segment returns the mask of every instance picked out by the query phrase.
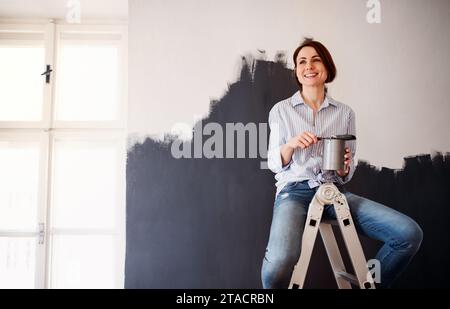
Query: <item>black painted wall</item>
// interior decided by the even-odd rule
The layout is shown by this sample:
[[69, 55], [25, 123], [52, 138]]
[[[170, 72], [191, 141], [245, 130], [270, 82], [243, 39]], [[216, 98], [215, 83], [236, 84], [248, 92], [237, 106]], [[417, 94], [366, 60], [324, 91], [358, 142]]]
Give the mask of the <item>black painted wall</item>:
[[[128, 151], [127, 170], [127, 230], [125, 288], [261, 288], [260, 269], [269, 233], [275, 189], [272, 171], [259, 169], [262, 159], [173, 159], [170, 149], [174, 137], [167, 136], [164, 144], [148, 139], [142, 144], [136, 144]], [[353, 179], [347, 188], [355, 193], [386, 204], [411, 216], [420, 223], [424, 231], [424, 242], [422, 248], [406, 273], [397, 282], [397, 287], [449, 287], [447, 278], [450, 244], [445, 224], [450, 212], [449, 201], [445, 198], [449, 188], [450, 156], [437, 154], [432, 159], [429, 155], [407, 158], [404, 170], [396, 171], [384, 168], [379, 170], [364, 162], [360, 162]], [[232, 84], [223, 98], [218, 102], [212, 102], [210, 115], [202, 123], [217, 122], [225, 128], [225, 123], [266, 123], [270, 108], [277, 102], [293, 94], [297, 89], [291, 77], [292, 71], [287, 69], [281, 54], [276, 62], [244, 60], [240, 80]], [[308, 288], [336, 288], [323, 246], [318, 240], [305, 285]], [[362, 239], [367, 258], [372, 258], [380, 244], [367, 238]]]

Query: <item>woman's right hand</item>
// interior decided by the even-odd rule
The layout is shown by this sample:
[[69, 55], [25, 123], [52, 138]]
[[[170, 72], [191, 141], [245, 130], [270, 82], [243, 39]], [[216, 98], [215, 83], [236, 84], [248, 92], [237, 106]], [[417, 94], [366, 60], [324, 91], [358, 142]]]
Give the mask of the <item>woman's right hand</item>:
[[295, 136], [288, 140], [286, 144], [286, 146], [293, 150], [297, 149], [298, 148], [304, 149], [318, 142], [317, 136], [310, 132], [304, 132]]

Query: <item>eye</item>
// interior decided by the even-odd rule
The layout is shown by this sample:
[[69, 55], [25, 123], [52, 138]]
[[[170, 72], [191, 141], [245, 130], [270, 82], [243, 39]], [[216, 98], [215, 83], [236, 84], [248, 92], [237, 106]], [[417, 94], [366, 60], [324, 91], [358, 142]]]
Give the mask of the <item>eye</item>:
[[302, 60], [298, 63], [300, 64], [304, 64], [305, 62], [305, 60]]
[[316, 58], [312, 61], [317, 62], [321, 62], [321, 59], [320, 58]]

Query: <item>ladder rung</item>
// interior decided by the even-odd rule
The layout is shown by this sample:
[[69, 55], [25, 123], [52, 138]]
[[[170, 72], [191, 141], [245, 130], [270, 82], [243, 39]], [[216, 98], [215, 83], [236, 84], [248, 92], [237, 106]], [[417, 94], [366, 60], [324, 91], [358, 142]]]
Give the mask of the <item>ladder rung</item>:
[[357, 286], [359, 286], [359, 282], [355, 276], [344, 271], [336, 271], [335, 274], [335, 276], [337, 276]]

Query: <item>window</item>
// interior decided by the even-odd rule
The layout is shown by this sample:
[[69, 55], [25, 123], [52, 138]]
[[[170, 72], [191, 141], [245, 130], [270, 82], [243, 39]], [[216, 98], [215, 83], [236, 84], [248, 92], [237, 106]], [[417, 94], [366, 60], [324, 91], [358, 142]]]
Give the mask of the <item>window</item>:
[[[39, 41], [19, 44], [19, 42], [4, 43], [0, 48], [0, 66], [2, 69], [0, 75], [0, 83], [2, 87], [0, 94], [0, 121], [39, 121], [42, 117], [43, 96], [42, 77], [33, 72], [39, 72], [44, 66], [45, 61], [44, 54], [44, 48]], [[20, 91], [23, 89], [27, 89], [27, 91]]]
[[0, 250], [0, 288], [32, 288], [36, 286], [38, 273], [43, 271], [43, 261], [42, 256], [43, 248], [39, 249], [39, 222], [43, 222], [44, 184], [44, 171], [46, 160], [46, 140], [44, 135], [39, 133], [28, 133], [0, 130]]
[[50, 22], [41, 24], [0, 24], [0, 193], [0, 288], [122, 288], [124, 283], [125, 225], [126, 100], [127, 96], [127, 26], [117, 25], [69, 25]]
[[[44, 125], [44, 122], [49, 121], [44, 117], [48, 116], [48, 111], [44, 109], [48, 106], [48, 102], [45, 102], [46, 94], [50, 87], [44, 85], [41, 74], [46, 64], [51, 61], [50, 46], [45, 46], [52, 43], [50, 39], [51, 33], [51, 29], [44, 25], [24, 26], [26, 25], [6, 25], [0, 23], [0, 90], [0, 127], [22, 128], [27, 127], [48, 127], [48, 123]], [[51, 99], [48, 95], [46, 99]]]

